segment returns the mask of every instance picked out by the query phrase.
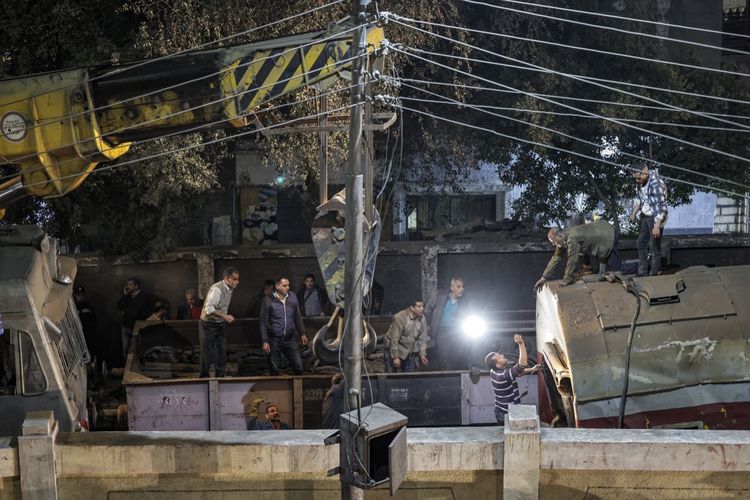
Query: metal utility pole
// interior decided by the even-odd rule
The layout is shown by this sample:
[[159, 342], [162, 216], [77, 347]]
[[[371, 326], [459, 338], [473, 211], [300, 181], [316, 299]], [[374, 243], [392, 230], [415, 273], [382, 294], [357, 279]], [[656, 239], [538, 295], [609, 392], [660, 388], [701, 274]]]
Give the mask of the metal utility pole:
[[320, 144], [319, 171], [319, 205], [328, 201], [328, 164], [327, 160], [328, 150], [328, 133], [325, 129], [328, 123], [327, 115], [328, 107], [328, 97], [321, 92], [321, 96], [319, 98], [321, 115], [319, 119], [319, 126], [322, 128], [319, 134]]
[[[345, 287], [346, 326], [341, 348], [343, 352], [343, 366], [346, 394], [350, 409], [356, 409], [360, 407], [362, 353], [361, 342], [363, 325], [362, 320], [362, 289], [364, 252], [363, 254], [364, 217], [363, 204], [364, 200], [362, 166], [362, 122], [364, 94], [363, 69], [366, 51], [366, 32], [364, 26], [366, 19], [366, 10], [369, 0], [352, 0], [352, 21], [360, 27], [353, 33], [352, 51], [357, 54], [352, 66], [352, 86], [350, 121], [349, 170], [346, 176], [345, 232], [346, 236]], [[351, 471], [354, 466], [352, 454], [353, 450], [347, 450], [341, 445], [340, 452], [341, 479], [341, 500], [364, 499], [364, 491], [344, 482], [345, 471]]]

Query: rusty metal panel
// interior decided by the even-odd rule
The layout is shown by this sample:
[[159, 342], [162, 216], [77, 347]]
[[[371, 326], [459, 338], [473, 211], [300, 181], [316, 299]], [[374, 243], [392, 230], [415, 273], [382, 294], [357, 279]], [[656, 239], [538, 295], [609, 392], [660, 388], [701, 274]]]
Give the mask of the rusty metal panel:
[[461, 426], [461, 380], [459, 372], [452, 372], [444, 373], [434, 372], [401, 375], [393, 374], [386, 378], [384, 384], [384, 392], [380, 395], [380, 401], [389, 407], [407, 416], [410, 425], [419, 427], [430, 426]]
[[208, 387], [206, 382], [197, 382], [183, 384], [130, 386], [126, 388], [128, 404], [128, 415], [129, 431], [182, 430], [200, 431], [209, 429], [208, 400]]

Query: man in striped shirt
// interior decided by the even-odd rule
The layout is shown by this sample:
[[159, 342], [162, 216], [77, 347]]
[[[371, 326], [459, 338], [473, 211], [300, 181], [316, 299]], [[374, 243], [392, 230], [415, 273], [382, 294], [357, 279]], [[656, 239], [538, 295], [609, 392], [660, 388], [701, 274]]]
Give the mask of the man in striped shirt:
[[513, 341], [518, 345], [519, 353], [519, 362], [509, 368], [507, 358], [502, 353], [492, 352], [486, 356], [485, 362], [489, 368], [495, 397], [494, 404], [494, 411], [498, 424], [504, 424], [504, 417], [508, 412], [508, 404], [520, 404], [520, 395], [517, 382], [517, 377], [537, 372], [540, 365], [528, 368], [528, 357], [524, 341], [521, 335], [516, 334]]

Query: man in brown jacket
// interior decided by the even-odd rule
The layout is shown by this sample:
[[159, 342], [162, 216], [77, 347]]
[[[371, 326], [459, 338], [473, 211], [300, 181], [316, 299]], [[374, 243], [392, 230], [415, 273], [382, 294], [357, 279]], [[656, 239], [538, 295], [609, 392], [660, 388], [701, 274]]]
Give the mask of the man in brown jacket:
[[619, 231], [605, 220], [599, 220], [589, 223], [563, 230], [559, 228], [551, 228], [548, 233], [548, 238], [555, 247], [555, 252], [541, 277], [534, 285], [535, 290], [539, 290], [555, 271], [562, 259], [562, 252], [567, 253], [567, 257], [563, 279], [559, 286], [563, 287], [573, 283], [573, 274], [580, 254], [586, 254], [597, 258], [602, 262], [606, 262], [608, 271], [618, 271], [620, 267], [620, 260], [618, 247], [619, 243]]
[[413, 372], [420, 361], [424, 365], [428, 364], [427, 351], [428, 328], [424, 315], [424, 302], [420, 299], [415, 301], [407, 308], [395, 314], [385, 337], [385, 348], [384, 357], [386, 372], [393, 372], [399, 369], [403, 372]]

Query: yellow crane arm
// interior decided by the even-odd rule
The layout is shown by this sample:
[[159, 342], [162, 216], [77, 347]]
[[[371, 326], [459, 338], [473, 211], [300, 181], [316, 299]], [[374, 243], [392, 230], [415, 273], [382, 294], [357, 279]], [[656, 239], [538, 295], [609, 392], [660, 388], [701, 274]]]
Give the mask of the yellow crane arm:
[[[188, 132], [201, 124], [215, 128], [243, 127], [249, 124], [248, 115], [265, 102], [303, 87], [344, 77], [343, 73], [352, 68], [351, 33], [344, 32], [345, 26], [335, 25], [328, 30], [242, 45], [182, 54], [145, 64], [93, 67], [28, 76], [0, 81], [0, 164], [13, 164], [20, 168], [19, 175], [0, 185], [0, 210], [16, 199], [31, 194], [42, 197], [62, 196], [77, 188], [100, 162], [116, 159], [127, 152], [133, 141], [174, 133]], [[380, 47], [385, 35], [381, 27], [373, 26], [367, 29], [368, 54]]]

